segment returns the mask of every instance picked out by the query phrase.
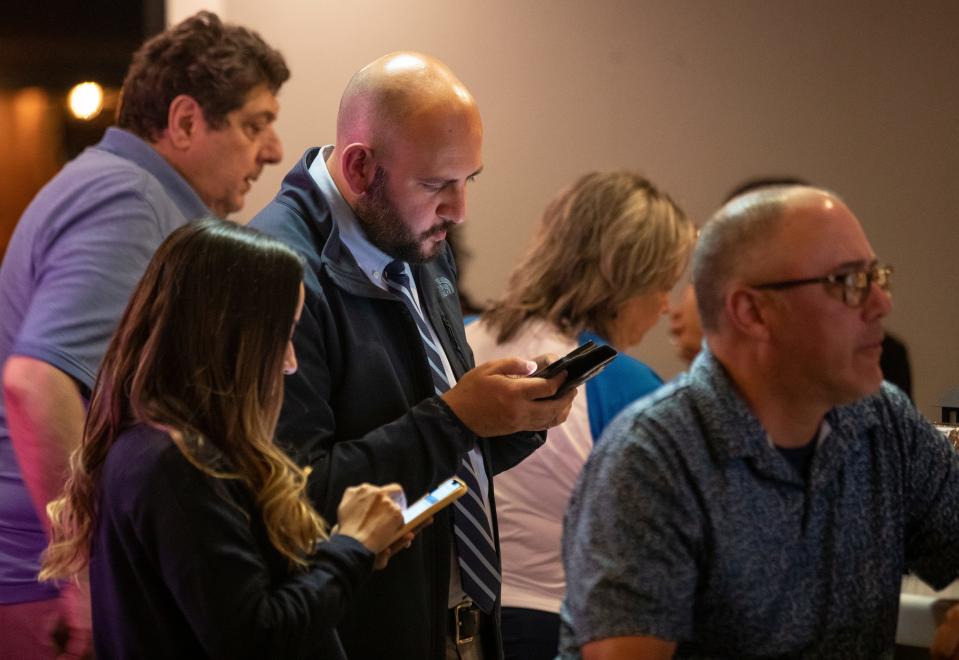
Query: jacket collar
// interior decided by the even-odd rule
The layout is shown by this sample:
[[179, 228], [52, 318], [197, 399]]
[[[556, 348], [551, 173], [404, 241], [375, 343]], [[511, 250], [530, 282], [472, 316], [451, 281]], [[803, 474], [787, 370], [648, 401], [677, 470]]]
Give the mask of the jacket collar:
[[308, 169], [317, 157], [321, 157], [321, 147], [313, 147], [308, 150], [283, 180], [276, 200], [294, 210], [305, 221], [316, 250], [310, 259], [316, 258], [319, 262], [310, 264], [314, 270], [325, 269], [336, 284], [343, 289], [355, 294], [369, 297], [386, 298], [392, 297], [371, 283], [341, 239], [339, 231], [334, 221], [330, 204]]

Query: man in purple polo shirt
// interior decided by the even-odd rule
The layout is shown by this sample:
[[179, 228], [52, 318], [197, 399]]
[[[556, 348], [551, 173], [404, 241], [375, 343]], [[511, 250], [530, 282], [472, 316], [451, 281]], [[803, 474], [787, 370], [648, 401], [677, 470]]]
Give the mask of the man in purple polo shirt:
[[0, 358], [4, 394], [0, 406], [0, 631], [0, 658], [49, 658], [64, 650], [71, 657], [89, 653], [89, 604], [81, 589], [67, 584], [60, 590], [37, 582], [40, 554], [47, 543], [45, 507], [63, 487], [69, 453], [80, 443], [85, 403], [106, 347], [131, 292], [156, 248], [176, 227], [209, 215], [224, 217], [242, 207], [245, 196], [265, 165], [281, 160], [281, 144], [272, 126], [278, 111], [277, 92], [290, 75], [282, 57], [251, 30], [222, 23], [213, 13], [201, 12], [146, 42], [135, 54], [123, 86], [116, 128], [110, 128], [100, 143], [82, 153], [41, 190], [20, 219], [0, 270]]

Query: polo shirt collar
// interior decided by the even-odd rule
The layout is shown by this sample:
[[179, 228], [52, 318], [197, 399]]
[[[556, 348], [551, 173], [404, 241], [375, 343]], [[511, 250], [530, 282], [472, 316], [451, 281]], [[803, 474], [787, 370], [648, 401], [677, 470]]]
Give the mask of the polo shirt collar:
[[[701, 408], [702, 422], [706, 430], [706, 436], [715, 450], [729, 458], [762, 456], [771, 449], [766, 431], [742, 398], [725, 369], [708, 348], [704, 348], [694, 361], [688, 376], [690, 385]], [[869, 402], [870, 396], [851, 404], [834, 407], [826, 413], [817, 439], [821, 450], [830, 455], [844, 452], [866, 432], [881, 423]]]
[[212, 217], [213, 213], [207, 207], [187, 180], [148, 143], [131, 132], [115, 127], [110, 127], [95, 148], [111, 153], [134, 163], [154, 176], [160, 183], [169, 197], [188, 221], [192, 221], [205, 217]]
[[702, 422], [706, 431], [705, 435], [714, 449], [728, 458], [754, 456], [762, 452], [766, 445], [766, 431], [741, 398], [723, 366], [705, 346], [694, 360], [688, 375], [690, 385], [702, 414]]

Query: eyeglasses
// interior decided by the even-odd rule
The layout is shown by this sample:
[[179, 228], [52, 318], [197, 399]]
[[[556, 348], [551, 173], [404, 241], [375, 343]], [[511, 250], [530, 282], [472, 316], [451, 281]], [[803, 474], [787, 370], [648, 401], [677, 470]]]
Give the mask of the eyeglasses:
[[862, 305], [868, 297], [873, 281], [885, 292], [890, 291], [893, 268], [887, 265], [874, 265], [864, 269], [832, 274], [821, 277], [773, 282], [754, 285], [752, 288], [780, 290], [811, 284], [823, 284], [829, 293], [839, 298], [847, 305], [854, 308]]

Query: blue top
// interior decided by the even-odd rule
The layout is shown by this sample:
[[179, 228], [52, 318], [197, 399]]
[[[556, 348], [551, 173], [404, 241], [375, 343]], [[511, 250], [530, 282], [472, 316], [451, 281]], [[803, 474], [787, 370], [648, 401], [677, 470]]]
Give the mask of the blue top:
[[[599, 439], [607, 425], [628, 405], [659, 388], [664, 381], [647, 365], [621, 352], [602, 372], [586, 382], [586, 394], [591, 434], [595, 442]], [[585, 330], [579, 337], [580, 344], [590, 341], [599, 344], [608, 343], [597, 335]]]
[[[0, 271], [0, 364], [13, 354], [45, 361], [75, 379], [85, 393], [92, 388], [98, 366], [130, 295], [160, 242], [179, 225], [211, 214], [191, 187], [150, 145], [126, 131], [110, 127], [102, 140], [69, 163], [39, 192], [23, 214], [12, 237]], [[56, 592], [51, 586], [37, 584], [38, 558], [47, 541], [23, 482], [9, 437], [3, 404], [0, 398], [0, 603], [22, 602], [52, 597]]]
[[909, 569], [936, 588], [943, 588], [959, 574], [959, 456], [899, 390], [885, 383], [878, 393], [853, 404], [832, 409], [824, 418], [830, 430], [815, 452], [807, 483], [769, 442], [765, 430], [738, 395], [719, 362], [705, 349], [687, 374], [626, 409], [608, 429], [587, 464], [571, 502], [564, 532], [565, 564], [569, 578], [563, 610], [563, 658], [577, 658], [579, 644], [608, 637], [649, 635], [678, 642], [677, 657], [890, 657], [894, 644], [901, 577]]

